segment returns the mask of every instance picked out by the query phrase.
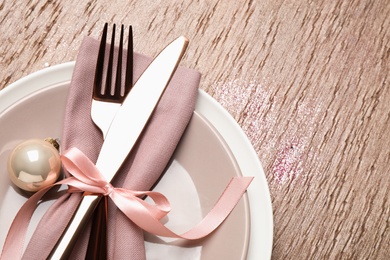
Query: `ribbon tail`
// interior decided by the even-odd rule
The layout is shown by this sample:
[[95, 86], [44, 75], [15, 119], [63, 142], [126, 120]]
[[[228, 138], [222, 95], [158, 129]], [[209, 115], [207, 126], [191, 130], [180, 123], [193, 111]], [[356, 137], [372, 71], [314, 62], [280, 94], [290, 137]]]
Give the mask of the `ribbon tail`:
[[202, 238], [208, 235], [216, 229], [228, 216], [233, 210], [244, 194], [252, 181], [254, 177], [234, 177], [230, 182], [222, 194], [217, 202], [212, 209], [204, 218], [199, 224], [192, 229], [181, 236], [181, 237], [192, 240]]
[[42, 189], [33, 194], [22, 206], [19, 210], [14, 219], [9, 229], [1, 254], [0, 258], [1, 260], [16, 259], [20, 259], [22, 258], [25, 240], [26, 235], [31, 218], [33, 214], [36, 209], [37, 205], [43, 196], [53, 187], [57, 185], [68, 184], [68, 181], [71, 185], [74, 178], [70, 177], [57, 182]]
[[2, 252], [0, 259], [21, 259], [27, 231], [31, 218], [35, 210], [36, 206], [45, 193], [54, 186], [49, 186], [32, 195], [23, 205], [18, 212], [13, 221], [9, 230], [3, 247]]
[[230, 214], [245, 192], [247, 188], [252, 181], [254, 177], [234, 177], [230, 182], [211, 211], [210, 211], [200, 223], [188, 231], [181, 235], [177, 234], [166, 227], [153, 215], [148, 211], [144, 204], [148, 203], [141, 200], [132, 200], [133, 205], [129, 206], [129, 200], [114, 192], [110, 196], [118, 208], [132, 221], [141, 228], [150, 233], [161, 236], [167, 237], [188, 239], [189, 240], [194, 240], [202, 238], [208, 235], [216, 229], [228, 216]]

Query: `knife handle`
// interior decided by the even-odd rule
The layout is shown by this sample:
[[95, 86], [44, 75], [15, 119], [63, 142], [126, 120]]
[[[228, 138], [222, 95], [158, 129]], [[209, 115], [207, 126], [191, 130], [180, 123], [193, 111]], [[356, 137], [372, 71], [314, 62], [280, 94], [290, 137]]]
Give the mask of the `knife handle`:
[[91, 195], [85, 195], [82, 199], [73, 217], [68, 225], [54, 248], [51, 253], [48, 259], [68, 259], [71, 252], [76, 241], [86, 222], [89, 221], [95, 209], [101, 198], [101, 196]]

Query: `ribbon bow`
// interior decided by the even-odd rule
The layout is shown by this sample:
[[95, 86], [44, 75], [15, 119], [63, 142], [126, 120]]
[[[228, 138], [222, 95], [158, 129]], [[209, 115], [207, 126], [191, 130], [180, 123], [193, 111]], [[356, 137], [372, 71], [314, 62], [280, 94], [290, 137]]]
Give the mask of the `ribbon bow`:
[[[71, 148], [62, 155], [61, 156], [62, 162], [64, 166], [73, 177], [66, 178], [64, 183], [70, 186], [68, 192], [85, 192], [86, 195], [91, 194], [109, 196], [119, 209], [130, 219], [137, 223], [134, 219], [138, 218], [143, 219], [148, 215], [158, 221], [170, 212], [170, 204], [167, 198], [161, 193], [150, 191], [136, 191], [120, 188], [113, 187], [104, 177], [88, 157], [77, 148]], [[155, 205], [150, 204], [140, 198], [148, 196], [155, 202]]]
[[[201, 222], [187, 232], [179, 235], [164, 226], [160, 221], [165, 216], [170, 212], [170, 205], [168, 199], [161, 193], [150, 191], [136, 191], [120, 188], [113, 187], [104, 177], [86, 155], [76, 148], [72, 148], [62, 153], [61, 158], [64, 166], [72, 176], [58, 182], [39, 191], [29, 198], [19, 211], [14, 220], [9, 230], [3, 249], [1, 258], [8, 259], [14, 259], [20, 257], [23, 251], [23, 245], [26, 232], [32, 215], [39, 201], [46, 192], [52, 187], [56, 185], [66, 184], [70, 186], [68, 192], [85, 192], [86, 196], [89, 194], [99, 194], [110, 197], [117, 207], [132, 221], [139, 227], [148, 232], [156, 235], [175, 238], [181, 238], [191, 240], [203, 238], [215, 230], [227, 217], [234, 208], [244, 193], [254, 177], [233, 177], [213, 208], [204, 218]], [[151, 204], [142, 199], [140, 199], [145, 196], [149, 196], [155, 203]]]

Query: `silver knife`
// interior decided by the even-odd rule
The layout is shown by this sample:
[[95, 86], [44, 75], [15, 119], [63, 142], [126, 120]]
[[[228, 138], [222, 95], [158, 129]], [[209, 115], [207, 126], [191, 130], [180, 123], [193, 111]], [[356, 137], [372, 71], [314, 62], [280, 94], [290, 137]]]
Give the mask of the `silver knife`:
[[[177, 67], [188, 45], [188, 41], [185, 37], [181, 36], [166, 47], [154, 60], [144, 72], [138, 80], [118, 111], [113, 120], [101, 149], [96, 165], [100, 172], [105, 176], [106, 180], [110, 182], [130, 152], [145, 126], [158, 103]], [[89, 195], [84, 196], [75, 214], [50, 255], [50, 259], [65, 259], [73, 248], [73, 244], [77, 238], [85, 222], [88, 221], [96, 206], [101, 197], [99, 196]]]

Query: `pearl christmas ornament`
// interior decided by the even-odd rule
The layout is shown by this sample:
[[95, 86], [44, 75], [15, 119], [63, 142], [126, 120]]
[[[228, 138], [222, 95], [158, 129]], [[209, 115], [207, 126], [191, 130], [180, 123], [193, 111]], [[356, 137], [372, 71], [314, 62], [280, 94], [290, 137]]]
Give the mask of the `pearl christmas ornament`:
[[60, 175], [61, 169], [61, 159], [58, 150], [50, 143], [46, 141], [38, 139], [30, 139], [16, 146], [9, 156], [8, 163], [8, 173], [11, 180], [18, 187], [26, 191], [34, 192], [43, 188], [56, 182]]

